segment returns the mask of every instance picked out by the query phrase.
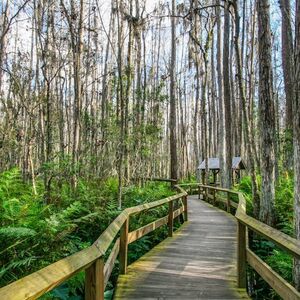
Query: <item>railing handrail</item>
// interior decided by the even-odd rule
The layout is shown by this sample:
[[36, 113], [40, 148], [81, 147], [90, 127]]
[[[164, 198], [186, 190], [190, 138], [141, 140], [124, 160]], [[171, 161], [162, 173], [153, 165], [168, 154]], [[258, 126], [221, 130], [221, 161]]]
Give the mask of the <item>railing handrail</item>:
[[[15, 300], [20, 299], [35, 299], [49, 291], [50, 291], [77, 273], [88, 268], [104, 256], [112, 243], [126, 222], [127, 224], [127, 236], [128, 234], [128, 223], [129, 217], [138, 213], [166, 204], [187, 196], [188, 194], [182, 188], [175, 185], [179, 193], [163, 199], [147, 203], [124, 209], [90, 247], [75, 253], [31, 274], [28, 275], [0, 289], [0, 299], [11, 299]], [[126, 239], [125, 243], [127, 248], [128, 239]], [[95, 297], [88, 296], [87, 298], [91, 299]], [[172, 220], [173, 218], [173, 207], [172, 209]], [[102, 299], [103, 295], [98, 295]], [[185, 211], [186, 213], [187, 206], [185, 206]], [[184, 210], [180, 210], [181, 214]], [[127, 256], [126, 258], [126, 265], [127, 263]]]

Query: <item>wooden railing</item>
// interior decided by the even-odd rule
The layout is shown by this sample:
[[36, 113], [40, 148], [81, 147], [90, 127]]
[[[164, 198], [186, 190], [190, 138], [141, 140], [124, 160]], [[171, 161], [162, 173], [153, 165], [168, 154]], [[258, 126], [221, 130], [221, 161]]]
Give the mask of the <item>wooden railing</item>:
[[[171, 237], [173, 233], [173, 220], [183, 213], [186, 222], [188, 213], [187, 202], [187, 194], [180, 186], [175, 186], [178, 191], [176, 195], [157, 201], [125, 209], [107, 228], [100, 236], [93, 245], [83, 250], [50, 265], [40, 270], [10, 284], [0, 289], [0, 299], [3, 300], [35, 299], [56, 287], [79, 272], [85, 270], [85, 299], [90, 300], [96, 300], [104, 299], [104, 292], [118, 255], [120, 264], [120, 274], [126, 274], [127, 267], [128, 245], [147, 234], [163, 225], [168, 224], [168, 235]], [[139, 213], [164, 205], [168, 203], [168, 215], [142, 227], [129, 233], [129, 227], [130, 217]], [[104, 260], [105, 255], [113, 243], [113, 245], [109, 256], [105, 262]], [[178, 209], [174, 210], [174, 201], [181, 200]]]
[[[191, 194], [197, 193], [199, 198], [203, 195], [203, 199], [214, 205], [218, 202], [224, 204], [228, 213], [234, 210], [238, 225], [237, 239], [238, 243], [237, 256], [237, 283], [239, 288], [246, 288], [246, 270], [247, 262], [283, 299], [296, 300], [300, 300], [300, 292], [298, 291], [278, 274], [252, 251], [248, 246], [248, 236], [247, 231], [250, 230], [270, 241], [274, 243], [282, 249], [286, 251], [295, 258], [300, 259], [300, 241], [289, 236], [263, 223], [248, 215], [246, 209], [246, 201], [242, 193], [227, 189], [199, 184], [182, 184], [180, 186], [189, 188]], [[220, 195], [220, 193], [225, 194], [226, 197]], [[232, 198], [238, 199], [236, 203]]]

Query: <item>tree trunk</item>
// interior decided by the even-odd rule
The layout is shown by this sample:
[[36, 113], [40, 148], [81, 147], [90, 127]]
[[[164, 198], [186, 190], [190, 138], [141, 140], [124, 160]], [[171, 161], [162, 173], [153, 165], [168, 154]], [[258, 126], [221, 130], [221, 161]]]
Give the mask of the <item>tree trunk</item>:
[[[176, 55], [176, 37], [175, 18], [171, 18], [171, 49], [170, 72], [170, 124], [169, 122], [170, 130], [170, 175], [172, 179], [177, 179], [178, 166], [177, 157], [177, 148], [176, 125], [176, 104], [175, 81], [175, 77]], [[175, 15], [175, 0], [172, 0], [172, 15]]]
[[285, 144], [284, 162], [287, 169], [291, 169], [293, 160], [292, 142], [293, 126], [293, 114], [292, 105], [294, 96], [293, 81], [293, 76], [294, 72], [293, 67], [293, 40], [291, 22], [291, 17], [290, 0], [280, 0], [279, 2], [281, 11], [282, 19], [281, 33], [282, 39], [282, 64], [284, 79], [284, 84], [286, 99], [285, 112], [286, 110], [285, 123]]
[[216, 4], [217, 4], [216, 10], [217, 28], [217, 73], [218, 95], [218, 101], [219, 105], [218, 106], [219, 112], [218, 135], [218, 139], [219, 147], [218, 151], [220, 163], [221, 181], [221, 185], [224, 186], [224, 176], [225, 171], [224, 167], [225, 167], [224, 163], [225, 155], [225, 137], [224, 130], [225, 126], [224, 109], [223, 90], [222, 57], [222, 27], [220, 7], [220, 2], [221, 1], [217, 0]]
[[253, 142], [252, 137], [250, 133], [250, 129], [249, 125], [248, 116], [246, 109], [246, 98], [245, 91], [242, 79], [242, 68], [240, 46], [239, 38], [240, 30], [240, 19], [238, 5], [238, 0], [234, 1], [235, 21], [235, 36], [234, 40], [235, 48], [237, 75], [239, 91], [240, 95], [244, 121], [244, 131], [245, 141], [249, 158], [249, 169], [252, 183], [253, 207], [254, 212], [254, 216], [258, 218], [259, 216], [259, 202], [260, 200], [258, 190], [258, 186], [256, 176], [255, 165], [255, 161], [253, 151]]
[[[293, 103], [294, 128], [294, 138], [293, 142], [294, 154], [294, 203], [295, 225], [295, 234], [297, 239], [300, 240], [300, 0], [296, 0], [296, 16], [295, 39], [296, 43], [295, 48], [295, 95]], [[294, 261], [294, 279], [296, 288], [300, 291], [300, 259]]]
[[257, 2], [258, 26], [258, 36], [259, 74], [259, 112], [260, 138], [261, 160], [262, 186], [259, 219], [269, 225], [274, 225], [275, 219], [274, 201], [275, 197], [275, 118], [273, 94], [273, 84], [271, 46], [270, 9], [270, 5], [269, 0], [261, 0]]
[[223, 72], [224, 94], [224, 102], [225, 124], [225, 147], [226, 151], [225, 156], [224, 183], [224, 187], [231, 188], [232, 182], [232, 145], [231, 122], [231, 96], [230, 79], [229, 56], [229, 46], [230, 24], [229, 5], [228, 1], [225, 2], [224, 17], [224, 33], [223, 56]]

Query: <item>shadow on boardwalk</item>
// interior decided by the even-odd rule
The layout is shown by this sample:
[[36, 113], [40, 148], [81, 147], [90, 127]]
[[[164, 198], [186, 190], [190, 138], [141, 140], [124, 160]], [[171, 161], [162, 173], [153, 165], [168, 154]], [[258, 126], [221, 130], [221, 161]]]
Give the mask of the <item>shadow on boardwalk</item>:
[[189, 208], [189, 221], [178, 232], [174, 233], [173, 238], [169, 238], [162, 242], [140, 259], [128, 267], [128, 273], [119, 277], [114, 299], [220, 299], [249, 299], [245, 294], [236, 290], [236, 223], [234, 217], [202, 201], [198, 200], [196, 196], [190, 196], [188, 200]]

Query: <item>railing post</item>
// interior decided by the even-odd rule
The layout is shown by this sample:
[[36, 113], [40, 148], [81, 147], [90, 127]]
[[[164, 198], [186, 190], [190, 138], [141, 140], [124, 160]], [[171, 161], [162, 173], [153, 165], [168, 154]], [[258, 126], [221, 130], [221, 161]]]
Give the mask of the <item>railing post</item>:
[[119, 253], [120, 265], [120, 274], [126, 274], [127, 270], [127, 266], [128, 248], [128, 236], [129, 220], [129, 216], [124, 223], [120, 231], [120, 249]]
[[208, 193], [208, 189], [209, 188], [205, 187], [205, 201], [209, 202]]
[[85, 299], [88, 300], [104, 300], [104, 289], [105, 291], [104, 284], [104, 263], [102, 258], [99, 258], [88, 268], [85, 271]]
[[213, 204], [215, 207], [216, 203], [216, 191], [217, 190], [213, 189]]
[[190, 186], [190, 195], [192, 195], [192, 186]]
[[173, 201], [170, 201], [169, 204], [169, 208], [168, 223], [169, 228], [168, 229], [168, 236], [171, 237], [173, 236]]
[[183, 196], [184, 213], [184, 220], [187, 221], [188, 221], [188, 207], [187, 200], [187, 196]]
[[202, 187], [198, 186], [198, 198], [200, 201], [201, 197], [201, 188]]
[[231, 207], [230, 198], [230, 192], [227, 192], [227, 212], [230, 213], [230, 205]]
[[246, 288], [246, 226], [244, 225], [239, 221], [238, 222], [238, 245], [237, 262], [237, 266], [238, 288]]

